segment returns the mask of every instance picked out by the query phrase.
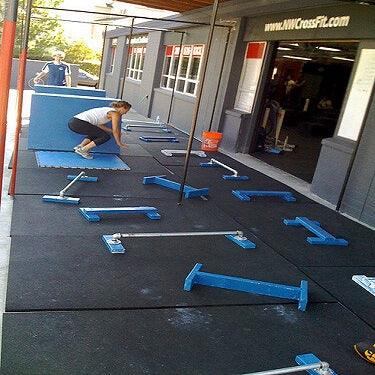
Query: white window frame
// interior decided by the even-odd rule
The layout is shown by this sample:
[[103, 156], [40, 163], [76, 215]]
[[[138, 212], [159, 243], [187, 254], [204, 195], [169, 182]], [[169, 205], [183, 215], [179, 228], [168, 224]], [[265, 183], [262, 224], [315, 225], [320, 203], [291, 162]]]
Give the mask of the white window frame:
[[146, 47], [144, 46], [139, 46], [135, 47], [129, 47], [131, 48], [129, 56], [126, 77], [133, 80], [140, 81], [142, 80], [144, 63], [146, 51]]
[[[195, 97], [199, 80], [201, 70], [204, 47], [205, 46], [200, 44], [198, 45], [183, 45], [179, 63], [176, 76], [173, 74], [174, 68], [175, 59], [179, 57], [179, 45], [170, 46], [166, 46], [166, 51], [164, 60], [163, 69], [160, 85], [161, 88], [172, 91], [174, 86], [176, 87], [175, 91], [188, 96]], [[191, 72], [192, 64], [194, 58], [200, 57], [199, 66], [196, 79], [188, 78]], [[181, 75], [182, 67], [182, 63], [184, 58], [188, 57], [188, 63], [186, 71], [186, 76], [182, 77]], [[171, 58], [171, 62], [169, 66], [168, 72], [164, 75], [165, 67], [168, 58]], [[195, 84], [194, 90], [193, 94], [188, 92], [188, 87], [190, 83]], [[175, 83], [183, 80], [183, 88], [179, 89], [178, 84]], [[167, 52], [168, 48], [173, 50], [171, 54]], [[165, 82], [165, 85], [162, 84]]]

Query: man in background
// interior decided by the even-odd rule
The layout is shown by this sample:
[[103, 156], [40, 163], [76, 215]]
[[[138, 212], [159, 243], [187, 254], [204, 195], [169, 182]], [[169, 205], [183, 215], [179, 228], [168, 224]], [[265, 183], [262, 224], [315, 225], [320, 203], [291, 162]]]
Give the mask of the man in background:
[[37, 84], [42, 82], [41, 79], [48, 74], [47, 85], [64, 86], [71, 87], [71, 72], [69, 64], [62, 61], [65, 56], [64, 52], [56, 50], [52, 56], [54, 60], [46, 63], [43, 67], [42, 71], [38, 73], [34, 79], [34, 83]]

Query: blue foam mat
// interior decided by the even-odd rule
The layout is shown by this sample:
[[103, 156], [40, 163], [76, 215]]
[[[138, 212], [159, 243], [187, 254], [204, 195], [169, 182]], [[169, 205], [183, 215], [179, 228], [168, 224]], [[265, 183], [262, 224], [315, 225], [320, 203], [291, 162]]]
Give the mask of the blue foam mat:
[[66, 168], [98, 169], [117, 170], [130, 170], [130, 167], [117, 156], [112, 154], [105, 154], [95, 153], [93, 160], [85, 159], [73, 152], [49, 151], [36, 151], [35, 153], [37, 162], [39, 167]]

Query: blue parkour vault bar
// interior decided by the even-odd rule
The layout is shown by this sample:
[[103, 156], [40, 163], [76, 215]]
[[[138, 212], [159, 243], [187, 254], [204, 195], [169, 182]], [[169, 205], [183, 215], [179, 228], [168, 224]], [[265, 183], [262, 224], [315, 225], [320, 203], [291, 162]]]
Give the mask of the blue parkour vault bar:
[[340, 239], [335, 237], [320, 227], [320, 223], [317, 221], [313, 221], [305, 217], [297, 217], [294, 219], [284, 219], [283, 221], [285, 225], [290, 226], [302, 226], [304, 227], [313, 233], [317, 235], [317, 237], [308, 237], [307, 240], [308, 243], [314, 245], [327, 245], [344, 246], [348, 246], [348, 241], [344, 239]]
[[185, 279], [184, 288], [185, 291], [191, 291], [194, 285], [196, 284], [231, 290], [280, 298], [292, 299], [298, 301], [298, 309], [302, 311], [306, 310], [308, 298], [308, 283], [305, 279], [301, 281], [300, 287], [289, 286], [282, 284], [277, 284], [261, 281], [223, 275], [204, 272], [200, 271], [203, 265], [198, 262], [193, 268]]

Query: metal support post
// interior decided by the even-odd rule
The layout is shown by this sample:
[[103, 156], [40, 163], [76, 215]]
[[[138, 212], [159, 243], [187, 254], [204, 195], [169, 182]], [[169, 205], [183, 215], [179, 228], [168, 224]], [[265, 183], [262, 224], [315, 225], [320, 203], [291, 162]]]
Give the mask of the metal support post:
[[100, 64], [99, 73], [100, 87], [104, 89], [105, 88], [106, 78], [106, 70], [103, 64], [103, 59], [105, 50], [106, 40], [108, 25], [105, 25], [105, 28], [103, 34], [103, 38], [102, 51]]
[[12, 62], [16, 29], [17, 14], [18, 8], [18, 0], [10, 0], [5, 3], [6, 7], [4, 15], [3, 29], [1, 42], [0, 59], [0, 136], [0, 207], [1, 205], [1, 201], [3, 182], [5, 152], [7, 119], [10, 85]]
[[210, 23], [210, 27], [207, 40], [202, 63], [201, 71], [202, 71], [199, 83], [198, 84], [196, 100], [195, 106], [192, 118], [192, 123], [187, 147], [185, 159], [183, 176], [180, 188], [178, 202], [180, 205], [182, 202], [184, 191], [184, 187], [186, 182], [191, 150], [194, 138], [197, 122], [201, 101], [203, 86], [207, 69], [208, 58], [210, 53], [214, 30], [219, 3], [219, 0], [215, 0], [213, 6]]
[[[170, 122], [170, 120], [173, 103], [175, 93], [177, 85], [177, 74], [180, 63], [180, 61], [182, 53], [183, 39], [185, 35], [186, 34], [181, 34], [179, 49], [178, 60], [177, 64], [177, 68], [175, 77], [175, 81], [173, 87], [171, 95], [168, 112], [167, 121], [168, 125]], [[173, 55], [172, 57], [172, 62], [173, 60]]]
[[228, 28], [226, 38], [224, 52], [221, 64], [220, 72], [218, 78], [218, 83], [213, 104], [213, 108], [211, 114], [208, 131], [210, 132], [212, 128], [213, 119], [217, 103], [218, 95], [222, 78], [223, 71], [224, 69], [224, 65], [228, 49], [229, 40], [231, 31], [231, 28]]
[[[127, 74], [127, 70], [129, 59], [131, 45], [131, 41], [133, 34], [133, 30], [135, 18], [133, 17], [131, 22], [131, 26], [129, 36], [129, 40], [126, 57], [124, 67], [124, 75], [123, 82], [121, 90], [120, 98], [123, 99], [124, 91], [126, 80]], [[126, 41], [125, 42], [126, 44]]]
[[21, 50], [19, 58], [18, 76], [17, 87], [17, 115], [14, 142], [12, 165], [12, 170], [8, 192], [9, 195], [13, 197], [15, 193], [18, 160], [19, 140], [22, 124], [22, 117], [23, 99], [24, 85], [26, 70], [27, 57], [28, 47], [28, 43], [30, 24], [31, 11], [32, 5], [32, 0], [27, 0], [26, 11], [26, 16], [24, 28], [23, 33]]

